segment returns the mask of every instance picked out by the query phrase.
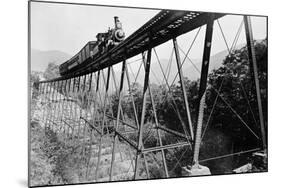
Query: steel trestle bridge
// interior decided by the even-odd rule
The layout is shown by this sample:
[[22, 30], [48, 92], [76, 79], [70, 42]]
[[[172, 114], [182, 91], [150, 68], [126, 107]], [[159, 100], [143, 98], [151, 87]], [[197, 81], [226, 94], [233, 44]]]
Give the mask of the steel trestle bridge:
[[[127, 174], [133, 179], [154, 178], [147, 161], [150, 154], [159, 156], [156, 162], [164, 178], [172, 177], [171, 173], [172, 169], [167, 163], [166, 159], [169, 151], [179, 148], [184, 148], [193, 154], [192, 161], [189, 165], [193, 168], [200, 168], [199, 162], [200, 144], [205, 132], [203, 128], [203, 122], [210, 58], [212, 43], [214, 23], [226, 14], [185, 11], [162, 10], [135, 32], [118, 45], [86, 65], [78, 67], [77, 70], [61, 77], [36, 83], [34, 85], [39, 91], [42, 108], [41, 119], [45, 128], [51, 130], [60, 136], [62, 140], [73, 140], [81, 145], [81, 160], [85, 161], [86, 168], [85, 177], [90, 181], [111, 181], [122, 180], [122, 175]], [[173, 98], [172, 105], [176, 115], [175, 119], [179, 120], [182, 132], [165, 127], [158, 117], [152, 85], [150, 81], [151, 71], [151, 56], [155, 53], [163, 75], [163, 79], [169, 91], [171, 89], [167, 77], [168, 71], [162, 68], [155, 47], [168, 41], [172, 41], [176, 64], [178, 77], [184, 109], [182, 114]], [[192, 117], [187, 92], [185, 88], [182, 66], [189, 51], [185, 54], [184, 61], [180, 57], [181, 49], [178, 44], [177, 37], [196, 29], [200, 30], [202, 26], [206, 26], [202, 61], [200, 73], [200, 79], [196, 117]], [[255, 133], [231, 106], [229, 106], [232, 111], [242, 122], [261, 144], [259, 148], [249, 151], [250, 152], [266, 149], [266, 137], [259, 82], [253, 35], [250, 16], [244, 16], [243, 21], [247, 42], [248, 55], [254, 77], [259, 112], [260, 134]], [[130, 66], [127, 60], [138, 55], [142, 55], [140, 59], [144, 74], [141, 103], [136, 104], [133, 93], [134, 79], [130, 73]], [[157, 138], [157, 144], [146, 148], [147, 135]], [[131, 108], [130, 118], [123, 104], [124, 100], [130, 101]], [[169, 134], [178, 139], [171, 141], [163, 140], [163, 133]], [[146, 116], [149, 111], [153, 120], [152, 127], [147, 128], [148, 121]], [[113, 108], [110, 92], [116, 95], [117, 105]], [[117, 72], [113, 68], [117, 64], [122, 64], [118, 79]], [[107, 169], [107, 174], [101, 178], [100, 171], [103, 167]], [[127, 169], [121, 172], [117, 171], [125, 162]], [[218, 90], [216, 90], [218, 98], [222, 98]], [[177, 159], [179, 166], [183, 159]], [[191, 120], [196, 118], [196, 123]], [[228, 48], [230, 54], [232, 49]]]

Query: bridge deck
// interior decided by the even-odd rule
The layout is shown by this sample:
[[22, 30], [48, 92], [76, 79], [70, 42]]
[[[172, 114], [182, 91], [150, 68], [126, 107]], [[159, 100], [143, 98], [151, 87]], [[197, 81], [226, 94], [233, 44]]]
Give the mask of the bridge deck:
[[166, 42], [171, 39], [195, 29], [206, 24], [208, 19], [212, 16], [215, 19], [222, 17], [225, 14], [217, 13], [211, 13], [188, 11], [184, 11], [162, 10], [155, 16], [121, 43], [117, 46], [106, 53], [102, 55], [95, 60], [75, 72], [65, 76], [51, 80], [42, 82], [48, 82], [61, 80], [77, 76], [80, 76], [88, 73], [97, 71], [120, 62], [124, 60], [132, 57], [147, 50], [148, 48], [152, 48], [156, 46]]

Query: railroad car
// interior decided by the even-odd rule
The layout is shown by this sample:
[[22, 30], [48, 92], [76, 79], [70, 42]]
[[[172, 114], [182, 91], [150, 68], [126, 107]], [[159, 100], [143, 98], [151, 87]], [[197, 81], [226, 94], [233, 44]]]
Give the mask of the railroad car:
[[90, 41], [74, 56], [70, 59], [63, 63], [59, 66], [59, 71], [61, 76], [64, 76], [71, 73], [76, 71], [82, 67], [95, 60], [96, 58], [105, 53], [117, 45], [124, 40], [125, 36], [125, 34], [122, 28], [122, 24], [119, 20], [117, 16], [115, 16], [114, 19], [115, 27], [111, 29], [109, 28], [107, 32], [103, 33], [98, 33], [96, 36], [97, 41]]

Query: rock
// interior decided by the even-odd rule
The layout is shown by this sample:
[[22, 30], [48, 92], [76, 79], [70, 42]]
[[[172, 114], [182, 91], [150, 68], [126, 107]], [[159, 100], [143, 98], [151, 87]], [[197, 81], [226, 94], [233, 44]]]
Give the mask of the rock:
[[185, 176], [196, 176], [211, 175], [211, 173], [208, 167], [204, 166], [197, 164], [199, 165], [195, 165], [186, 167], [182, 167], [182, 175]]
[[233, 170], [234, 173], [242, 173], [251, 172], [252, 168], [252, 164], [251, 163], [247, 163], [249, 164], [246, 164], [240, 167]]

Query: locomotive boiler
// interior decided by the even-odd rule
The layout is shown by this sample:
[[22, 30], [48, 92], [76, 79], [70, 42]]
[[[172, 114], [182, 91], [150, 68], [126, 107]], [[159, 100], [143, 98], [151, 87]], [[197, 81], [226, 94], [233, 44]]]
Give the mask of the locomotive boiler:
[[98, 33], [96, 36], [96, 41], [90, 41], [74, 56], [70, 59], [63, 63], [59, 66], [59, 71], [61, 76], [64, 76], [73, 72], [74, 72], [80, 68], [91, 62], [101, 55], [107, 52], [111, 49], [118, 45], [118, 44], [124, 40], [125, 36], [125, 34], [122, 28], [122, 24], [116, 15], [114, 18], [114, 28], [109, 28], [107, 32], [103, 33]]

